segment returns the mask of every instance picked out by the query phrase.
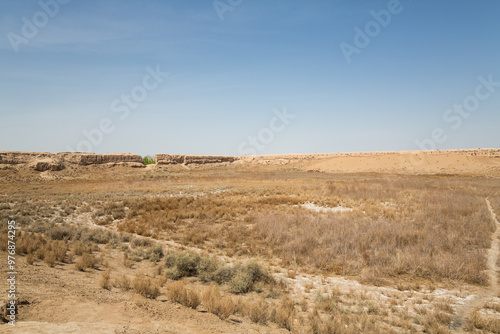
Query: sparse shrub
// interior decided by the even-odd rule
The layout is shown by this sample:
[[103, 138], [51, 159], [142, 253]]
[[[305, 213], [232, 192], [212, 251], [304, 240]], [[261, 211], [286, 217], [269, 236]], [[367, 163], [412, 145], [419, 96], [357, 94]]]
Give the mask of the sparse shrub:
[[263, 269], [260, 265], [254, 262], [251, 262], [245, 265], [236, 267], [236, 272], [229, 282], [231, 292], [237, 294], [243, 294], [252, 291], [255, 283], [260, 281], [265, 282], [270, 280], [270, 276]]
[[66, 259], [68, 263], [73, 263], [74, 258], [75, 254], [74, 251], [70, 251], [68, 254]]
[[199, 292], [193, 289], [189, 289], [188, 291], [187, 289], [187, 302], [185, 306], [195, 309], [201, 304], [201, 297]]
[[168, 298], [173, 302], [195, 309], [201, 304], [200, 295], [197, 291], [191, 289], [187, 289], [185, 283], [182, 281], [176, 281], [169, 285], [167, 290], [168, 292]]
[[133, 264], [133, 262], [129, 259], [128, 252], [124, 252], [123, 259], [123, 265], [128, 268], [131, 268]]
[[112, 238], [112, 233], [109, 231], [99, 228], [95, 228], [97, 229], [88, 229], [83, 232], [82, 233], [80, 239], [85, 242], [89, 242], [99, 244], [105, 244], [109, 242]]
[[272, 314], [272, 321], [276, 323], [279, 327], [292, 331], [293, 327], [293, 324], [295, 316], [295, 307], [293, 301], [287, 298], [283, 298], [280, 305]]
[[136, 276], [133, 282], [133, 287], [135, 291], [144, 297], [152, 299], [154, 299], [159, 295], [160, 291], [158, 284], [153, 280], [149, 278], [145, 277], [141, 275], [136, 275]]
[[215, 274], [218, 270], [219, 268], [223, 267], [223, 263], [221, 261], [214, 257], [202, 257], [199, 262], [198, 265], [198, 278], [203, 282], [208, 282], [216, 280], [215, 278]]
[[124, 274], [123, 273], [120, 277], [115, 279], [114, 282], [114, 286], [120, 288], [125, 291], [126, 291], [130, 290], [131, 286], [131, 283], [129, 278]]
[[163, 248], [161, 244], [155, 244], [150, 247], [147, 252], [147, 260], [148, 258], [151, 262], [156, 263], [162, 258], [164, 254], [163, 252]]
[[183, 305], [186, 304], [187, 298], [187, 294], [184, 282], [179, 280], [179, 281], [174, 282], [167, 287], [167, 294], [168, 298], [171, 302], [178, 303]]
[[54, 252], [55, 251], [50, 251], [44, 256], [44, 260], [50, 267], [54, 267], [56, 262], [56, 256]]
[[433, 333], [451, 333], [448, 328], [451, 323], [453, 319], [451, 315], [440, 311], [435, 312], [427, 312], [423, 320], [423, 324], [425, 328], [426, 332]]
[[258, 264], [253, 262], [243, 265], [239, 264], [231, 265], [225, 265], [221, 262], [213, 258], [205, 257], [200, 257], [198, 254], [190, 252], [175, 252], [167, 255], [165, 260], [167, 277], [176, 280], [186, 277], [191, 277], [196, 276], [205, 282], [213, 280], [219, 284], [229, 284], [231, 293], [242, 294], [252, 291], [256, 282], [269, 282], [273, 281], [271, 276]]
[[64, 224], [62, 224], [49, 229], [48, 236], [53, 240], [59, 240], [70, 239], [73, 235], [73, 230], [71, 226]]
[[438, 302], [435, 304], [436, 308], [440, 310], [450, 314], [454, 314], [455, 310], [454, 309], [450, 304], [450, 300], [444, 300], [446, 301], [442, 301]]
[[129, 255], [130, 260], [136, 262], [140, 262], [147, 257], [146, 252], [147, 251], [143, 248], [135, 248], [130, 251], [130, 257]]
[[208, 312], [217, 315], [221, 319], [227, 319], [231, 315], [235, 313], [236, 309], [231, 297], [227, 296], [222, 298], [221, 296], [219, 286], [212, 284], [203, 292], [202, 297], [203, 305], [207, 308]]
[[74, 243], [74, 250], [73, 248], [74, 255], [82, 256], [84, 253], [89, 253], [92, 251], [92, 247], [89, 245], [81, 241], [78, 241]]
[[84, 253], [76, 262], [75, 264], [76, 268], [80, 271], [84, 271], [86, 269], [93, 269], [95, 266], [97, 262], [96, 258], [92, 254], [88, 253]]
[[110, 290], [111, 289], [110, 272], [110, 268], [102, 273], [100, 281], [100, 286], [104, 289]]
[[331, 292], [326, 294], [318, 293], [316, 296], [315, 302], [318, 308], [326, 312], [331, 312], [337, 309], [337, 304], [341, 301], [340, 296], [340, 292], [337, 290], [332, 290]]
[[134, 248], [139, 247], [144, 248], [150, 246], [152, 243], [153, 242], [146, 238], [137, 237], [139, 238], [134, 238], [130, 243], [133, 249]]
[[65, 241], [53, 241], [51, 245], [52, 250], [54, 254], [56, 261], [63, 262], [64, 262], [66, 255], [67, 250], [67, 246]]
[[116, 210], [112, 211], [112, 217], [114, 220], [118, 220], [122, 219], [126, 217], [126, 215], [124, 211], [120, 209], [121, 210]]
[[500, 319], [497, 317], [482, 315], [479, 311], [475, 310], [469, 317], [465, 326], [465, 330], [472, 331], [476, 329], [483, 331], [487, 331], [495, 333], [500, 333]]
[[260, 299], [258, 302], [250, 303], [247, 307], [246, 313], [252, 322], [264, 325], [266, 325], [268, 320], [268, 313], [267, 308], [268, 308], [267, 304], [264, 299]]
[[221, 265], [213, 274], [213, 280], [219, 284], [225, 284], [231, 281], [236, 274], [238, 269], [234, 266]]
[[308, 302], [306, 298], [304, 297], [301, 301], [300, 305], [302, 312], [306, 312], [308, 309]]
[[199, 255], [195, 253], [187, 252], [175, 252], [167, 255], [165, 260], [166, 268], [168, 268], [166, 272], [167, 276], [172, 279], [176, 280], [180, 279], [184, 277], [188, 277], [197, 276], [198, 272], [198, 265], [201, 259]]
[[234, 293], [235, 294], [243, 294], [248, 292], [251, 291], [252, 285], [253, 285], [252, 278], [247, 272], [243, 271], [239, 270], [241, 271], [237, 271], [236, 275], [230, 280], [229, 284], [230, 288], [230, 292]]
[[27, 255], [26, 260], [28, 264], [33, 265], [35, 261], [35, 257], [33, 253], [31, 253]]
[[153, 245], [152, 245], [148, 248], [140, 247], [136, 247], [132, 249], [130, 256], [131, 261], [139, 262], [143, 260], [149, 260], [154, 263], [157, 263], [163, 256], [163, 248], [161, 244], [155, 244]]

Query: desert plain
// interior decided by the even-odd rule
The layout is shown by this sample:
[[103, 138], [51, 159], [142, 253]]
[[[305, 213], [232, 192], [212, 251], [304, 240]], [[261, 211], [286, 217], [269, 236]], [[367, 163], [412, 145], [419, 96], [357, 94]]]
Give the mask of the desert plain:
[[[156, 154], [155, 163], [144, 165], [142, 157], [134, 154], [113, 154], [0, 152], [0, 237], [2, 322], [0, 333], [302, 333], [313, 334], [344, 333], [500, 333], [500, 149], [475, 149], [467, 150], [347, 153], [232, 157]], [[15, 242], [15, 326], [9, 325], [8, 272], [9, 240]], [[13, 220], [17, 228], [12, 239], [8, 231]]]

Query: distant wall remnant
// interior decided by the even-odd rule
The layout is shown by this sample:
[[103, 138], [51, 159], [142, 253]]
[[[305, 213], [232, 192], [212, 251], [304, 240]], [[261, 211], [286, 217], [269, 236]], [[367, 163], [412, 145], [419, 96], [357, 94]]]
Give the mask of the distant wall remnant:
[[215, 156], [193, 155], [178, 155], [160, 154], [156, 154], [155, 159], [157, 164], [167, 165], [178, 164], [186, 164], [184, 165], [193, 164], [204, 164], [227, 163], [231, 163], [239, 159], [239, 157], [233, 156]]
[[68, 152], [58, 153], [15, 152], [13, 151], [0, 152], [0, 164], [17, 165], [25, 164], [31, 166], [34, 170], [41, 171], [49, 170], [56, 171], [64, 169], [65, 164], [84, 165], [94, 165], [110, 163], [139, 163], [143, 166], [143, 161], [141, 156], [135, 154], [125, 153], [102, 154], [82, 153], [72, 153]]
[[73, 163], [81, 165], [89, 165], [109, 163], [119, 163], [123, 162], [138, 163], [143, 163], [143, 158], [139, 155], [127, 153], [98, 154], [82, 153], [58, 153], [57, 155], [63, 156], [63, 160]]

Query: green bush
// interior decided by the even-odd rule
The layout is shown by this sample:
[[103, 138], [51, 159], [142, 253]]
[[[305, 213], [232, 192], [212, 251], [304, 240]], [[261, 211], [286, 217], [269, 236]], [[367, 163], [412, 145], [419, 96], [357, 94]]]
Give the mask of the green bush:
[[229, 282], [230, 290], [231, 293], [238, 294], [243, 294], [251, 291], [253, 286], [253, 283], [252, 276], [247, 272], [241, 270], [236, 272], [236, 273]]
[[224, 284], [229, 282], [236, 276], [237, 272], [237, 267], [235, 266], [222, 266], [215, 272], [213, 276], [213, 280], [219, 284]]
[[141, 262], [143, 260], [149, 260], [152, 262], [156, 263], [164, 256], [163, 249], [161, 245], [162, 244], [154, 244], [148, 248], [144, 248], [140, 247], [134, 248], [130, 253], [130, 260], [137, 262]]
[[156, 244], [152, 246], [147, 250], [147, 259], [148, 259], [152, 262], [156, 263], [157, 262], [162, 258], [164, 254], [162, 245], [158, 244]]
[[223, 267], [223, 263], [217, 259], [216, 258], [208, 257], [202, 257], [198, 265], [198, 278], [203, 282], [207, 282], [214, 281], [215, 279], [215, 274], [218, 272], [219, 268]]
[[131, 245], [133, 248], [138, 247], [146, 247], [151, 245], [152, 243], [149, 239], [143, 238], [135, 238], [131, 241]]
[[152, 156], [148, 155], [147, 154], [144, 158], [143, 156], [143, 161], [145, 165], [154, 164], [156, 163], [154, 158]]
[[172, 279], [176, 280], [180, 279], [184, 277], [190, 277], [198, 275], [198, 266], [201, 260], [200, 256], [198, 254], [189, 252], [175, 252], [167, 255], [165, 262], [167, 270], [167, 275]]
[[106, 244], [111, 240], [113, 235], [110, 231], [108, 231], [101, 229], [91, 229], [84, 231], [81, 235], [80, 240], [88, 242], [90, 242], [98, 244]]
[[245, 265], [240, 265], [236, 267], [235, 273], [229, 282], [230, 290], [233, 293], [238, 294], [242, 294], [250, 292], [254, 289], [254, 284], [258, 282], [267, 282], [271, 279], [269, 274], [265, 272], [263, 268], [258, 264], [254, 262], [251, 262]]
[[60, 240], [69, 239], [73, 236], [73, 232], [71, 226], [65, 225], [58, 225], [60, 226], [56, 226], [48, 232], [49, 237], [53, 240]]

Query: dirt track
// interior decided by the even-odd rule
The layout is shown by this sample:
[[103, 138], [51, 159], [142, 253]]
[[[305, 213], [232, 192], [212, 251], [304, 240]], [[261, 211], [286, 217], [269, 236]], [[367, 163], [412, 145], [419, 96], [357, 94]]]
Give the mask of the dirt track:
[[500, 256], [500, 224], [492, 207], [489, 200], [485, 199], [489, 211], [492, 219], [496, 226], [496, 230], [492, 236], [492, 240], [491, 247], [488, 251], [487, 258], [487, 263], [488, 267], [487, 272], [490, 282], [490, 286], [464, 306], [458, 310], [457, 315], [451, 327], [458, 332], [464, 332], [463, 327], [467, 318], [476, 310], [482, 308], [490, 299], [500, 295], [500, 288], [498, 280], [498, 276], [500, 270], [497, 265], [497, 260]]

